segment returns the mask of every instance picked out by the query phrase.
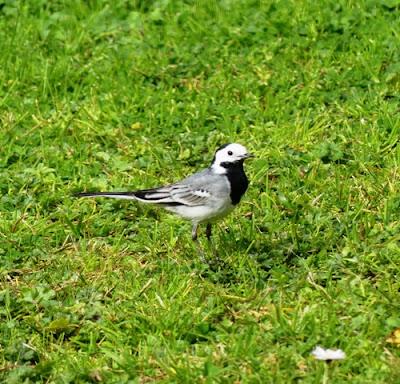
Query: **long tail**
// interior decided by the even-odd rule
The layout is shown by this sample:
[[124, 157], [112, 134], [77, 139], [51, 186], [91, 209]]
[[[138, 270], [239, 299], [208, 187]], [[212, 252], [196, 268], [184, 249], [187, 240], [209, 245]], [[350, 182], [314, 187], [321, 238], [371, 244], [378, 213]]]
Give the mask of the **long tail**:
[[135, 191], [131, 192], [89, 192], [79, 193], [74, 196], [77, 197], [104, 197], [120, 199], [136, 200], [147, 203], [159, 204], [172, 205], [179, 205], [182, 203], [176, 202], [170, 194], [168, 187], [161, 187], [159, 188], [151, 189]]
[[104, 197], [120, 199], [136, 200], [135, 192], [85, 192], [81, 193], [78, 193], [73, 196], [75, 197]]

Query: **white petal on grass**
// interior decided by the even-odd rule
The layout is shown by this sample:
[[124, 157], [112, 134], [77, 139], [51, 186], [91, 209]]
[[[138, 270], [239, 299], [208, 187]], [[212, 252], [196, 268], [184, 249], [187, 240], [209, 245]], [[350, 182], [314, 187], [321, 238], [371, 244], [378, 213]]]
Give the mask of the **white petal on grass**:
[[340, 360], [345, 358], [346, 357], [345, 352], [339, 349], [334, 350], [332, 349], [325, 349], [319, 346], [317, 346], [311, 353], [314, 357], [315, 359], [320, 360], [328, 361], [335, 360]]

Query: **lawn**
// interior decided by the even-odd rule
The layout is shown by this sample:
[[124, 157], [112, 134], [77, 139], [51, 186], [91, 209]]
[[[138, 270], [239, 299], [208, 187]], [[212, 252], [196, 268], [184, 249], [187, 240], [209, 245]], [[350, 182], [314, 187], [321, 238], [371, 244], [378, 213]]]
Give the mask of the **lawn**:
[[[400, 383], [400, 341], [389, 335], [400, 327], [400, 109], [400, 4], [397, 0], [325, 1], [179, 0], [137, 1], [0, 0], [0, 382], [11, 383], [386, 383]], [[257, 156], [245, 165], [251, 184], [239, 207], [215, 227], [212, 244], [208, 244], [202, 229], [198, 246], [191, 241], [190, 224], [163, 211], [129, 201], [106, 199], [76, 199], [71, 196], [80, 191], [114, 191], [147, 188], [174, 181], [209, 165], [217, 146], [229, 142], [240, 142]], [[329, 363], [315, 360], [310, 353], [317, 346], [344, 350], [346, 359]]]

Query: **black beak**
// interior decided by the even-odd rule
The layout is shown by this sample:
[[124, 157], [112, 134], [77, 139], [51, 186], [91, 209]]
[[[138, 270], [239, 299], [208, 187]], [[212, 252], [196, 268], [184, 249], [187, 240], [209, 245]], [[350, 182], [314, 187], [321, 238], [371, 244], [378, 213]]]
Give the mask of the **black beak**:
[[247, 154], [243, 155], [243, 159], [252, 158], [256, 157], [253, 155], [255, 154], [249, 153], [245, 153]]

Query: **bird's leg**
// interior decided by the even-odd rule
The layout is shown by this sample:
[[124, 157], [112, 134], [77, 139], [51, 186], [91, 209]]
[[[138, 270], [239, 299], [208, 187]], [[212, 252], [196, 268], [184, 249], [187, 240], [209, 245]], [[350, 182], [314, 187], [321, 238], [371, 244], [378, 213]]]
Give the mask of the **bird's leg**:
[[193, 223], [192, 230], [192, 240], [195, 241], [197, 240], [197, 233], [198, 227], [198, 223]]
[[202, 250], [201, 244], [197, 241], [197, 237], [198, 223], [194, 222], [193, 221], [192, 232], [192, 239], [195, 243], [202, 263], [206, 263], [206, 260], [203, 249]]
[[211, 223], [207, 223], [206, 230], [206, 236], [209, 242], [210, 241], [211, 241], [212, 230], [212, 226]]
[[[206, 236], [211, 247], [211, 248], [214, 258], [213, 262], [214, 260], [217, 264], [221, 261], [218, 255], [217, 250], [216, 248], [212, 246], [213, 244], [211, 243], [212, 229], [212, 225], [211, 223], [207, 223], [206, 230]], [[209, 263], [208, 263], [209, 265], [211, 264]]]

